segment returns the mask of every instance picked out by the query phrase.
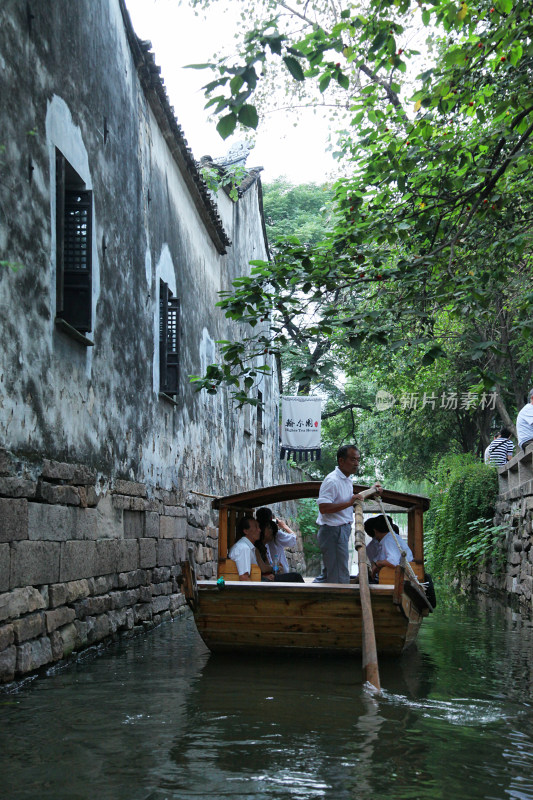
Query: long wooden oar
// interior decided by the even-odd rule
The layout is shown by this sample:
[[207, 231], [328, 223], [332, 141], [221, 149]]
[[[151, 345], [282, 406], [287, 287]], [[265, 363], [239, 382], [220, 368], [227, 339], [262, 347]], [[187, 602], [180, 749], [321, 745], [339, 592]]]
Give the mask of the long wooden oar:
[[[374, 625], [368, 577], [362, 502], [358, 500], [354, 505], [355, 533], [355, 546], [358, 552], [359, 574], [359, 585], [362, 614], [362, 663], [365, 680], [371, 684], [377, 691], [381, 690]], [[373, 488], [360, 493], [364, 498], [376, 492]]]

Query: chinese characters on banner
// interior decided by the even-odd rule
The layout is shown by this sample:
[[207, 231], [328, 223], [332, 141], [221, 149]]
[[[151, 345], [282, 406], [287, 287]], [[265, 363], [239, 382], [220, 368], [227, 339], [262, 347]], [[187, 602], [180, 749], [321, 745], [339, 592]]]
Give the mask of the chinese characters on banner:
[[321, 399], [316, 397], [302, 396], [293, 396], [291, 397], [282, 397], [281, 451], [280, 455], [281, 459], [291, 457], [295, 460], [316, 460], [320, 458], [321, 435]]

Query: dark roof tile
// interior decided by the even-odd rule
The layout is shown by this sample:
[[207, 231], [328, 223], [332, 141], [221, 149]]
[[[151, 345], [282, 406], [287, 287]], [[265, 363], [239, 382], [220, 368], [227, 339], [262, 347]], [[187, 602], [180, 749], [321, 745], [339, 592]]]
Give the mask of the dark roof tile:
[[151, 49], [152, 45], [149, 40], [141, 40], [136, 36], [124, 0], [119, 0], [127, 37], [142, 87], [173, 155], [185, 178], [196, 206], [219, 253], [224, 255], [231, 243], [206, 183], [203, 178], [174, 113], [174, 109], [170, 105], [164, 83], [160, 75], [161, 69], [155, 62], [155, 57]]

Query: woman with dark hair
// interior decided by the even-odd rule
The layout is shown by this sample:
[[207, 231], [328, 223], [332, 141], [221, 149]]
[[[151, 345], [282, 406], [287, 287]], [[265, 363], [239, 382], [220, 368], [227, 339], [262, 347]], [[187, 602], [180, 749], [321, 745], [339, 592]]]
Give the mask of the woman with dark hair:
[[274, 580], [284, 582], [304, 582], [303, 578], [298, 572], [290, 570], [285, 553], [285, 547], [292, 547], [296, 545], [297, 538], [283, 520], [275, 519], [270, 509], [263, 507], [256, 512], [256, 518], [260, 527], [261, 535], [256, 547], [262, 559], [271, 565], [274, 572]]

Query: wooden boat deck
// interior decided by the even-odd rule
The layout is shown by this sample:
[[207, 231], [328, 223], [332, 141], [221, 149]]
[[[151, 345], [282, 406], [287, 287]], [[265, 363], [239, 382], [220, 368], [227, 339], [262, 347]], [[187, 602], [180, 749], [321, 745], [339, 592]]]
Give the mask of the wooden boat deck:
[[[221, 588], [213, 581], [198, 581], [198, 606], [195, 612], [197, 629], [211, 651], [256, 651], [289, 650], [340, 653], [356, 653], [361, 651], [362, 631], [362, 617], [358, 585], [299, 583], [261, 583], [229, 581]], [[372, 605], [378, 650], [382, 653], [398, 654], [413, 642], [416, 637], [423, 615], [413, 602], [404, 596], [399, 604], [394, 604], [394, 585], [373, 585], [371, 589]]]

